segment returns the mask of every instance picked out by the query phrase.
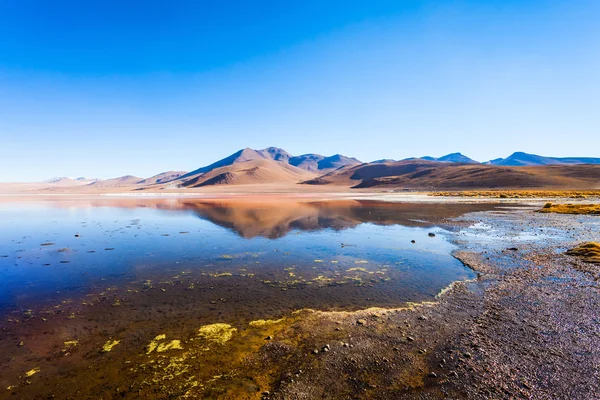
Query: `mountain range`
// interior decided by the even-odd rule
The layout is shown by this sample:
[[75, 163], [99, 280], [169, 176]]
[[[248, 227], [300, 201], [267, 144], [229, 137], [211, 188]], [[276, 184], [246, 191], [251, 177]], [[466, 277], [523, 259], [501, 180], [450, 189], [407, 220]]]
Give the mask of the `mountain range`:
[[189, 172], [181, 171], [168, 171], [145, 179], [129, 175], [106, 180], [87, 180], [83, 178], [56, 178], [45, 183], [61, 187], [108, 188], [132, 188], [136, 190], [187, 188], [203, 188], [225, 185], [305, 184], [308, 190], [310, 185], [327, 185], [354, 188], [398, 188], [415, 189], [448, 188], [460, 189], [483, 188], [530, 188], [543, 187], [600, 188], [600, 158], [569, 157], [565, 158], [547, 157], [519, 152], [514, 153], [508, 157], [480, 163], [460, 153], [452, 153], [438, 158], [429, 156], [399, 160], [385, 159], [364, 163], [355, 158], [338, 154], [327, 156], [312, 153], [295, 156], [276, 146], [259, 150], [244, 148], [220, 160]]
[[600, 158], [576, 157], [570, 157], [562, 158], [541, 156], [522, 152], [516, 152], [506, 158], [501, 158], [488, 161], [487, 164], [507, 166], [530, 166], [553, 165], [565, 165], [588, 164], [600, 164]]
[[53, 184], [65, 186], [72, 186], [85, 185], [99, 181], [101, 179], [81, 177], [77, 178], [65, 177], [56, 177], [43, 182]]

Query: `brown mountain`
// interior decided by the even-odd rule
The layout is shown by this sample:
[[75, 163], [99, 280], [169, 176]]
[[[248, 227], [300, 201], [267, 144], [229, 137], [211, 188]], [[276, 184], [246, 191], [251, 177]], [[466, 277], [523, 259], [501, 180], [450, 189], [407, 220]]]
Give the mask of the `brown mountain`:
[[359, 160], [338, 154], [328, 157], [316, 154], [307, 154], [300, 156], [293, 156], [281, 148], [273, 147], [260, 150], [256, 150], [249, 148], [245, 148], [229, 156], [204, 167], [199, 168], [186, 174], [181, 177], [182, 180], [187, 180], [212, 171], [216, 169], [244, 162], [262, 160], [270, 160], [302, 169], [308, 171], [321, 171], [322, 174], [344, 166], [356, 165], [361, 163]]
[[213, 185], [274, 183], [297, 183], [314, 178], [319, 175], [341, 167], [361, 164], [358, 160], [337, 154], [330, 157], [313, 154], [294, 157], [284, 150], [276, 147], [271, 147], [260, 150], [246, 148], [216, 162], [183, 175], [176, 179], [182, 187], [199, 187]]
[[201, 173], [194, 176], [190, 177], [182, 183], [182, 186], [190, 188], [207, 186], [212, 185], [232, 185], [255, 184], [278, 183], [299, 183], [308, 179], [314, 178], [315, 174], [290, 165], [286, 163], [275, 161], [268, 159], [260, 159], [241, 162], [237, 162], [233, 164], [213, 169], [205, 173]]
[[401, 188], [427, 190], [436, 189], [455, 189], [459, 190], [481, 188], [600, 188], [600, 165], [567, 165], [524, 167], [510, 167], [476, 164], [459, 164], [420, 160], [405, 160], [407, 161], [364, 164], [334, 172], [306, 182], [308, 184], [328, 184], [350, 186], [354, 188]]
[[97, 181], [85, 186], [95, 188], [116, 187], [136, 185], [144, 179], [142, 178], [130, 175], [124, 176], [110, 179]]
[[339, 168], [357, 165], [361, 164], [361, 162], [355, 158], [348, 157], [338, 154], [328, 157], [317, 154], [304, 154], [306, 155], [296, 156], [289, 159], [290, 164], [309, 171], [327, 173]]
[[142, 185], [146, 185], [157, 184], [165, 183], [179, 178], [187, 173], [187, 171], [167, 171], [142, 180], [138, 183]]

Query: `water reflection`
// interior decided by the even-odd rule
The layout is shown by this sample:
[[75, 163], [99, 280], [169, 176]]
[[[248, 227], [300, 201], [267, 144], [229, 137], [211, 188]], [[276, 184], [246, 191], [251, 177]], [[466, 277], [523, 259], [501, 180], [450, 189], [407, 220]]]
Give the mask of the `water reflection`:
[[[156, 282], [166, 282], [170, 285], [184, 273], [186, 283], [192, 287], [220, 278], [213, 286], [217, 292], [231, 279], [240, 287], [240, 301], [247, 301], [256, 287], [260, 287], [261, 298], [269, 300], [268, 312], [298, 307], [354, 309], [374, 305], [393, 305], [399, 302], [431, 299], [441, 289], [452, 281], [471, 277], [473, 273], [449, 255], [453, 248], [442, 236], [430, 237], [431, 230], [444, 218], [454, 217], [469, 211], [489, 209], [490, 205], [471, 205], [405, 204], [350, 200], [317, 202], [292, 199], [271, 200], [258, 198], [245, 200], [153, 199], [122, 199], [60, 200], [19, 203], [0, 204], [0, 240], [4, 244], [0, 253], [0, 309], [7, 312], [16, 307], [31, 308], [100, 292], [110, 285], [115, 293], [131, 288], [132, 281], [142, 291], [149, 285], [156, 290]], [[292, 297], [280, 293], [288, 289], [301, 290]], [[266, 306], [253, 298], [248, 307]], [[314, 292], [314, 288], [328, 289]]]
[[152, 208], [164, 211], [185, 211], [190, 212], [203, 219], [233, 231], [244, 238], [263, 237], [274, 239], [282, 237], [294, 230], [313, 231], [324, 229], [340, 230], [354, 227], [363, 223], [371, 223], [379, 225], [400, 225], [408, 227], [429, 227], [434, 226], [444, 219], [453, 218], [469, 212], [492, 210], [496, 205], [480, 203], [473, 204], [400, 203], [357, 200], [305, 201], [284, 197], [275, 199], [268, 198], [220, 199], [195, 199], [191, 198], [169, 199], [99, 199], [84, 201], [53, 201], [47, 202], [54, 208], [89, 208], [100, 207], [129, 208]]
[[[0, 327], [0, 351], [4, 356], [0, 363], [0, 383], [22, 398], [48, 398], [70, 389], [69, 399], [93, 392], [109, 399], [121, 388], [131, 388], [129, 398], [149, 397], [167, 385], [205, 385], [231, 369], [232, 361], [243, 360], [250, 342], [255, 349], [263, 345], [267, 333], [251, 323], [290, 318], [300, 309], [343, 310], [401, 306], [402, 302], [431, 300], [452, 281], [473, 278], [475, 274], [450, 255], [454, 246], [446, 240], [439, 226], [441, 219], [491, 207], [484, 205], [395, 204], [358, 201], [313, 202], [290, 199], [271, 200], [113, 199], [58, 199], [48, 201], [0, 203]], [[198, 336], [199, 327], [224, 326], [236, 333], [240, 353], [227, 353], [229, 346], [208, 347]], [[162, 353], [147, 349], [155, 341], [173, 349]], [[260, 393], [253, 384], [245, 392]]]

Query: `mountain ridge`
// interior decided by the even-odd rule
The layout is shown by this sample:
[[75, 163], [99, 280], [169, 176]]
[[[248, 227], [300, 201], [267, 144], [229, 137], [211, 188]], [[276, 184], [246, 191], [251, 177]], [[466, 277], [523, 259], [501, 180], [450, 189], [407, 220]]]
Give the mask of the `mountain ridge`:
[[522, 152], [516, 152], [505, 158], [500, 158], [488, 161], [487, 163], [494, 165], [507, 166], [523, 166], [556, 165], [567, 165], [590, 164], [600, 164], [600, 158], [586, 157], [550, 157]]
[[[52, 187], [72, 188], [85, 187], [96, 188], [132, 186], [144, 191], [148, 187], [165, 188], [194, 188], [218, 185], [264, 184], [269, 183], [336, 185], [345, 185], [356, 188], [381, 187], [468, 187], [523, 186], [527, 187], [573, 185], [578, 187], [595, 184], [596, 174], [600, 170], [592, 167], [600, 165], [600, 158], [584, 157], [547, 157], [518, 151], [505, 158], [500, 158], [480, 163], [458, 152], [439, 157], [410, 158], [399, 161], [383, 159], [364, 164], [358, 159], [340, 154], [325, 156], [313, 152], [296, 156], [278, 147], [268, 147], [260, 150], [245, 147], [226, 157], [192, 171], [166, 171], [148, 178], [141, 178], [129, 175], [105, 180], [88, 180], [84, 178], [59, 177], [46, 181]], [[585, 162], [589, 168], [565, 168], [580, 166], [586, 167]], [[600, 186], [600, 175], [597, 180]]]

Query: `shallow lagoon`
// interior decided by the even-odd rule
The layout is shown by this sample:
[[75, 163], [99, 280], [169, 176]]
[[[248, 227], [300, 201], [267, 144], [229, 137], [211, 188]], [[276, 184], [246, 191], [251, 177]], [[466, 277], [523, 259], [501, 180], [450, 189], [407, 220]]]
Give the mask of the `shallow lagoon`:
[[[270, 307], [275, 312], [298, 308], [347, 309], [378, 305], [396, 305], [402, 302], [432, 299], [441, 289], [453, 281], [472, 278], [474, 274], [450, 255], [453, 247], [432, 223], [407, 215], [406, 206], [353, 201], [337, 202], [269, 202], [201, 201], [185, 200], [108, 201], [48, 201], [0, 204], [0, 258], [0, 307], [3, 312], [27, 309], [73, 300], [110, 289], [111, 294], [156, 289], [163, 293], [174, 286], [191, 287], [207, 281], [218, 294], [220, 281], [236, 280], [243, 286], [261, 286], [270, 302], [276, 302], [280, 309]], [[439, 217], [439, 205], [420, 205], [423, 212]], [[255, 301], [249, 292], [245, 302]], [[235, 295], [242, 296], [243, 287]], [[428, 233], [439, 233], [431, 238]]]
[[[453, 281], [473, 278], [475, 274], [450, 255], [455, 247], [446, 238], [442, 220], [472, 211], [492, 209], [492, 205], [444, 204], [400, 204], [350, 200], [320, 202], [285, 199], [206, 200], [192, 199], [59, 199], [0, 203], [0, 306], [2, 335], [0, 339], [0, 384], [8, 388], [6, 395], [76, 398], [84, 393], [137, 398], [164, 390], [173, 393], [254, 393], [264, 386], [257, 377], [234, 376], [240, 363], [264, 345], [266, 336], [291, 325], [301, 309], [353, 311], [373, 307], [397, 307], [409, 302], [430, 301]], [[293, 340], [302, 347], [302, 335]]]

